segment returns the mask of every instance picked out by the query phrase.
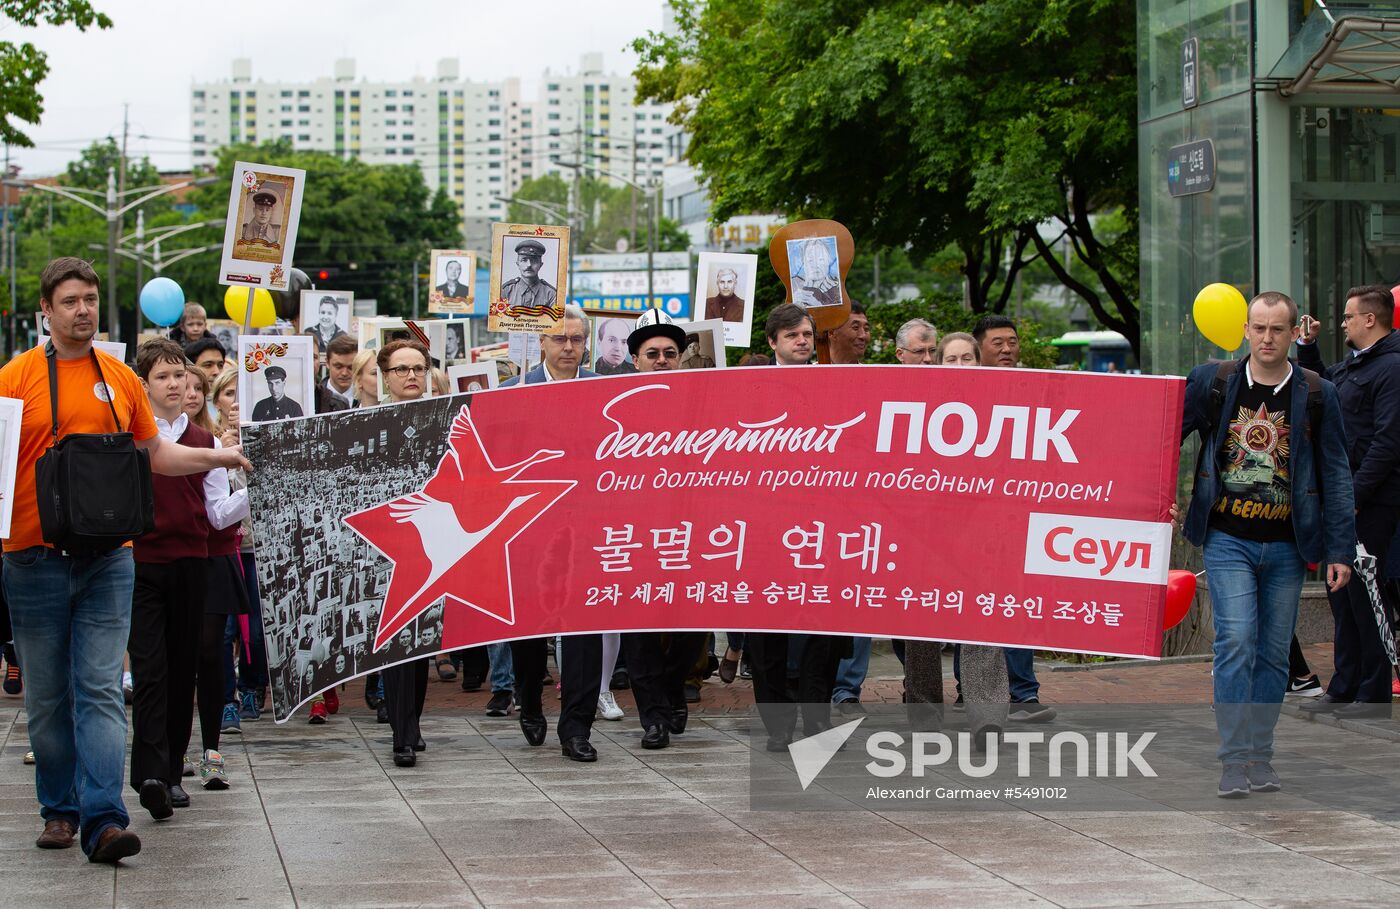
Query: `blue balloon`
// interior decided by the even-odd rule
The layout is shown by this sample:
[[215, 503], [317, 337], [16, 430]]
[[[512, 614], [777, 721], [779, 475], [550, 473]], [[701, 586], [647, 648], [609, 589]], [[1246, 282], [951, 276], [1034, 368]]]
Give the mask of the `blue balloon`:
[[174, 280], [164, 277], [158, 277], [147, 282], [141, 291], [139, 299], [141, 310], [147, 319], [160, 326], [169, 326], [179, 321], [183, 314], [185, 299], [184, 292]]

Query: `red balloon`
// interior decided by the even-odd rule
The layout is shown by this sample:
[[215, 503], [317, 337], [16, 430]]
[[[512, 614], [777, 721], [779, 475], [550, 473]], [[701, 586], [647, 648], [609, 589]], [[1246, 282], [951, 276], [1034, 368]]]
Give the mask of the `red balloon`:
[[1196, 574], [1186, 570], [1170, 570], [1168, 574], [1166, 603], [1164, 621], [1164, 631], [1173, 628], [1181, 622], [1189, 611], [1194, 599], [1197, 583]]
[[1395, 304], [1394, 317], [1396, 320], [1392, 324], [1400, 327], [1400, 284], [1390, 290]]

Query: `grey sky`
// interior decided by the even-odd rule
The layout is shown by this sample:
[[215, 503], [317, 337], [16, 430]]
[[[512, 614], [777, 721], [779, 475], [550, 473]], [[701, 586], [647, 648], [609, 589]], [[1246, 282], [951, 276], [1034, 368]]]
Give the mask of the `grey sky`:
[[0, 28], [0, 40], [31, 41], [49, 54], [50, 74], [41, 87], [46, 106], [41, 125], [24, 129], [38, 147], [9, 151], [27, 178], [59, 172], [92, 141], [110, 134], [120, 139], [123, 102], [130, 102], [130, 155], [149, 155], [157, 168], [170, 169], [189, 166], [189, 90], [191, 82], [228, 78], [233, 58], [251, 58], [254, 79], [299, 81], [331, 76], [336, 58], [354, 57], [357, 79], [391, 80], [433, 76], [438, 58], [457, 56], [463, 78], [478, 80], [521, 77], [527, 97], [534, 97], [535, 83], [546, 67], [557, 73], [576, 71], [581, 53], [601, 51], [607, 72], [629, 72], [637, 61], [627, 46], [633, 38], [662, 27], [662, 0], [535, 0], [531, 3], [449, 0], [245, 0], [235, 3], [211, 3], [200, 0], [92, 0], [115, 21], [112, 29], [103, 32], [48, 28], [21, 29], [6, 21]]

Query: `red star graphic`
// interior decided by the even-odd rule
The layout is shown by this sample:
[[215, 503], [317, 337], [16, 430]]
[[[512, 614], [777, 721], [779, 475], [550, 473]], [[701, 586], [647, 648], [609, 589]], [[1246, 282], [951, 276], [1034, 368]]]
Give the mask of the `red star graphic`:
[[563, 456], [563, 451], [541, 450], [516, 464], [498, 468], [489, 459], [465, 405], [455, 418], [448, 436], [449, 446], [433, 475], [419, 491], [346, 516], [345, 524], [380, 551], [394, 564], [374, 643], [376, 651], [390, 642], [395, 634], [444, 596], [510, 625], [515, 623], [510, 563], [510, 542], [577, 484], [572, 480], [521, 480], [516, 477], [534, 464]]

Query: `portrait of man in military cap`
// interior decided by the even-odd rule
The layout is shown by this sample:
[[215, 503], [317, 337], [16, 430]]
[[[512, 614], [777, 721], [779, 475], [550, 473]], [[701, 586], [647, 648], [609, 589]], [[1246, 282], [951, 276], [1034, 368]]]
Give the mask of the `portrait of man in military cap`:
[[248, 421], [259, 422], [300, 417], [311, 411], [308, 406], [314, 386], [313, 372], [315, 356], [314, 342], [309, 335], [278, 337], [248, 335], [239, 337], [237, 368], [239, 376], [239, 400], [254, 401]]
[[561, 324], [567, 290], [569, 251], [569, 229], [565, 227], [509, 224], [498, 222], [492, 225], [492, 252], [487, 304], [488, 331], [551, 332]]
[[[505, 247], [509, 252], [503, 264], [503, 275], [509, 275], [513, 266], [515, 276], [502, 281], [499, 298], [507, 303], [509, 309], [523, 314], [538, 307], [554, 308], [557, 300], [557, 289], [542, 277], [549, 272], [545, 265], [546, 257], [552, 250], [545, 244], [550, 241], [532, 238], [506, 238]], [[550, 258], [557, 263], [557, 254]]]
[[243, 224], [241, 239], [245, 241], [258, 241], [271, 245], [278, 245], [281, 224], [272, 222], [279, 200], [275, 192], [265, 189], [253, 193], [251, 197], [252, 205], [252, 214], [250, 219]]

